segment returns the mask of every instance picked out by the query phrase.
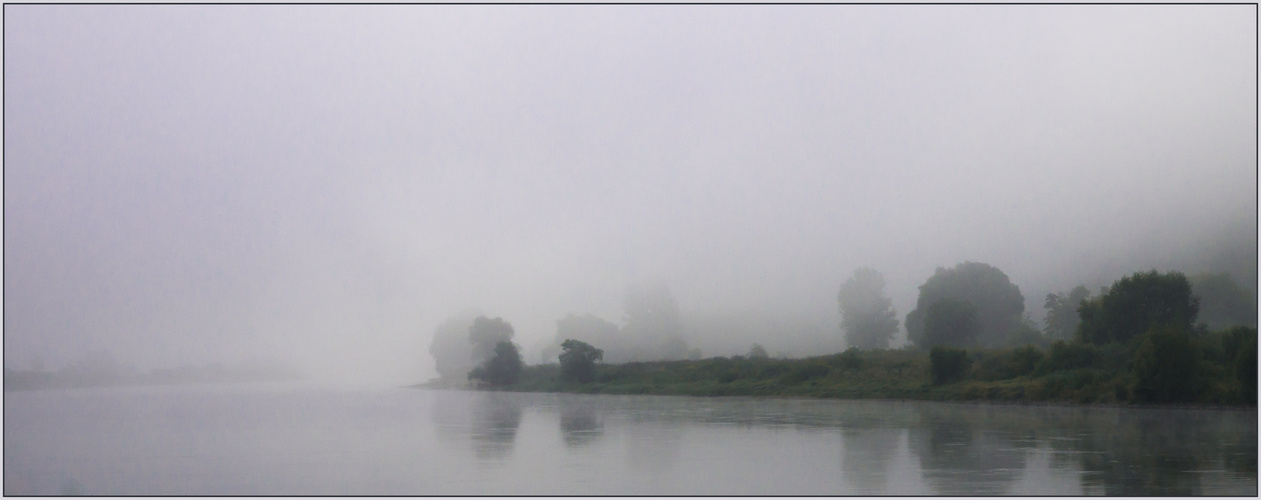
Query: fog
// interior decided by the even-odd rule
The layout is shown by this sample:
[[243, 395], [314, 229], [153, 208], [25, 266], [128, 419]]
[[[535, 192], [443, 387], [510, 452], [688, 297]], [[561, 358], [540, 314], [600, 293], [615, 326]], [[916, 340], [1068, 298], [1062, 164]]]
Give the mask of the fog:
[[[842, 349], [836, 294], [856, 267], [881, 271], [901, 324], [933, 270], [971, 260], [996, 266], [1023, 291], [1027, 314], [1040, 321], [1044, 295], [1085, 283], [1094, 290], [1136, 270], [1229, 271], [1246, 289], [1257, 290], [1257, 9], [1246, 6], [97, 6], [7, 5], [4, 9], [4, 364], [22, 370], [38, 360], [53, 369], [100, 350], [140, 369], [264, 358], [297, 366], [320, 379], [415, 383], [436, 374], [427, 350], [437, 325], [472, 308], [510, 322], [531, 364], [567, 314], [592, 314], [623, 326], [622, 298], [629, 287], [661, 282], [673, 293], [685, 325], [730, 316], [768, 331], [687, 338], [707, 355], [742, 353], [755, 341], [771, 351]], [[778, 340], [816, 331], [820, 338]]]

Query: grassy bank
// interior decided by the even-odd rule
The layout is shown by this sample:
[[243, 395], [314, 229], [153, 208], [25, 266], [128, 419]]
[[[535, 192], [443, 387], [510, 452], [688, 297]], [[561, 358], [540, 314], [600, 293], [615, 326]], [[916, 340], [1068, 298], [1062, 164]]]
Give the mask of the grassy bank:
[[[944, 401], [984, 401], [1021, 403], [1136, 404], [1160, 403], [1136, 395], [1136, 378], [1131, 367], [1136, 345], [1096, 346], [1058, 343], [1045, 350], [1032, 347], [967, 351], [968, 366], [949, 383], [934, 383], [929, 353], [915, 350], [852, 350], [832, 355], [799, 359], [751, 359], [739, 356], [680, 361], [644, 362], [597, 366], [595, 381], [580, 383], [562, 380], [559, 364], [526, 366], [516, 382], [496, 389], [508, 391], [709, 396], [778, 396], [855, 399], [902, 399]], [[1250, 396], [1235, 376], [1229, 357], [1213, 344], [1222, 340], [1211, 336], [1199, 339], [1196, 373], [1197, 395], [1193, 401], [1181, 401], [1182, 405], [1255, 407], [1256, 393]]]

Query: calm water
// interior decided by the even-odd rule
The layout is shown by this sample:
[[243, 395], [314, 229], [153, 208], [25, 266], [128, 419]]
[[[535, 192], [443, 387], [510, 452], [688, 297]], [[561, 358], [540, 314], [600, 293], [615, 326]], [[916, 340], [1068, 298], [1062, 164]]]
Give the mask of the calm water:
[[1148, 410], [998, 406], [910, 402], [860, 402], [815, 400], [487, 393], [385, 388], [321, 388], [307, 385], [281, 384], [250, 386], [155, 387], [5, 393], [4, 400], [4, 493], [117, 495], [636, 494], [1013, 495], [1157, 495], [1257, 495], [1257, 415], [1256, 411]]

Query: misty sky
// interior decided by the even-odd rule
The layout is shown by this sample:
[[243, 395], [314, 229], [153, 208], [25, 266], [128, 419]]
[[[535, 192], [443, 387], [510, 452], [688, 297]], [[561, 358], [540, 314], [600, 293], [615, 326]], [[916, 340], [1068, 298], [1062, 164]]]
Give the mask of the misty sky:
[[39, 355], [52, 369], [96, 349], [141, 368], [256, 358], [278, 359], [329, 377], [415, 382], [434, 375], [427, 349], [435, 325], [470, 307], [512, 322], [528, 359], [567, 313], [594, 313], [621, 325], [621, 297], [628, 286], [655, 281], [669, 285], [683, 312], [756, 311], [839, 325], [835, 293], [857, 266], [883, 272], [901, 323], [933, 269], [970, 260], [996, 265], [1020, 287], [1036, 320], [1045, 294], [1085, 282], [1095, 288], [1138, 270], [1226, 271], [1204, 261], [1243, 254], [1255, 274], [1257, 195], [1257, 8], [1246, 6], [4, 6], [4, 363], [24, 369]]

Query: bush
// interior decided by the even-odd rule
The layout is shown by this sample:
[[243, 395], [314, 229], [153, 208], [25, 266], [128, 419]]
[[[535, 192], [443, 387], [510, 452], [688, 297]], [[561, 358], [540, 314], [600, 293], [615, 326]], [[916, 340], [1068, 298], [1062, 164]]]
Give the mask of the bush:
[[850, 347], [839, 356], [838, 361], [838, 365], [842, 372], [847, 371], [857, 371], [863, 366], [864, 362], [860, 350], [856, 347]]
[[826, 377], [831, 370], [831, 368], [825, 364], [817, 362], [810, 362], [806, 363], [796, 363], [789, 369], [788, 374], [783, 381], [790, 384], [796, 384], [820, 378]]
[[1093, 345], [1074, 342], [1055, 341], [1051, 346], [1050, 352], [1035, 370], [1037, 374], [1046, 374], [1054, 372], [1084, 368], [1093, 366], [1098, 356], [1099, 348]]
[[757, 371], [755, 377], [760, 380], [770, 379], [781, 375], [789, 371], [789, 369], [787, 365], [783, 363], [773, 363], [762, 367]]
[[1040, 350], [1032, 346], [1026, 346], [1014, 349], [1002, 351], [979, 351], [974, 353], [977, 378], [984, 380], [1005, 380], [1031, 374], [1044, 357]]
[[1198, 367], [1198, 354], [1194, 348], [1188, 330], [1174, 326], [1167, 326], [1154, 329], [1146, 334], [1133, 360], [1133, 373], [1135, 377], [1134, 395], [1138, 401], [1157, 403], [1188, 402], [1195, 399], [1201, 386]]
[[962, 379], [971, 362], [965, 350], [939, 346], [933, 348], [930, 352], [931, 372], [934, 385], [939, 385], [953, 381]]
[[1013, 377], [1024, 376], [1032, 373], [1044, 358], [1042, 351], [1032, 346], [1024, 346], [1016, 349], [1012, 351], [1010, 356], [1011, 364], [1011, 372]]

